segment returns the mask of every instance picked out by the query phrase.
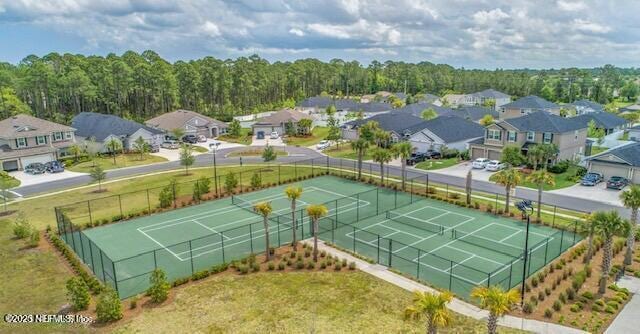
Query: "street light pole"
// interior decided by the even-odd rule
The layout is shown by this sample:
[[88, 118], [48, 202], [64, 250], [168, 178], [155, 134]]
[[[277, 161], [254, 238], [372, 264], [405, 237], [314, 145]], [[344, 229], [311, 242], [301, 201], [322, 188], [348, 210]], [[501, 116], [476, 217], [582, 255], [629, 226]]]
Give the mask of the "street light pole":
[[530, 216], [533, 212], [533, 207], [530, 200], [524, 200], [516, 204], [516, 206], [526, 217], [526, 233], [524, 249], [523, 254], [524, 259], [523, 263], [523, 267], [521, 291], [521, 309], [524, 305], [525, 293], [526, 292], [525, 288], [526, 274], [527, 271], [528, 253], [529, 230], [530, 224]]
[[214, 180], [214, 184], [216, 193], [216, 197], [218, 197], [219, 193], [218, 192], [218, 187], [217, 170], [216, 157], [217, 149], [220, 143], [218, 142], [214, 142], [209, 145], [213, 153]]

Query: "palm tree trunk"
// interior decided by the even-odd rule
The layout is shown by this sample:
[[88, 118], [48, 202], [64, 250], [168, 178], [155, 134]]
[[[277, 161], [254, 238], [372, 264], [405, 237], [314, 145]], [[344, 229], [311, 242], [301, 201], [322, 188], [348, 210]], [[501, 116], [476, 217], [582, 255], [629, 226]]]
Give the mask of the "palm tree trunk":
[[588, 264], [590, 261], [592, 256], [593, 250], [593, 232], [591, 229], [589, 235], [588, 240], [588, 244], [587, 249], [583, 262], [584, 264]]
[[401, 158], [401, 170], [402, 176], [401, 174], [402, 189], [404, 192], [405, 188], [405, 183], [406, 165], [406, 158], [405, 160], [402, 156]]
[[540, 222], [541, 220], [541, 201], [543, 188], [543, 184], [541, 182], [538, 186], [538, 191], [537, 216], [537, 221]]
[[293, 234], [292, 239], [292, 244], [294, 251], [297, 250], [297, 226], [295, 217], [296, 205], [295, 199], [292, 199], [291, 207], [292, 213], [292, 230]]
[[268, 220], [266, 216], [263, 218], [263, 222], [265, 231], [265, 248], [266, 250], [265, 255], [266, 261], [269, 261], [270, 259], [270, 250], [269, 243], [270, 245], [269, 238], [269, 231]]
[[496, 334], [497, 332], [497, 316], [494, 314], [490, 314], [488, 320], [487, 326], [488, 332], [490, 334]]
[[380, 172], [381, 182], [384, 186], [384, 167], [383, 162], [380, 162]]
[[505, 213], [509, 213], [510, 194], [510, 190], [511, 186], [509, 185], [508, 184], [505, 188], [506, 190], [506, 194], [505, 209]]
[[318, 220], [319, 219], [315, 218], [313, 220], [313, 228], [314, 242], [313, 257], [313, 261], [316, 262], [317, 262], [318, 256], [318, 238], [317, 234], [318, 228]]
[[427, 323], [427, 334], [436, 334], [437, 332], [437, 328], [433, 320], [433, 318], [432, 316], [428, 318]]
[[362, 179], [361, 178], [362, 161], [363, 157], [363, 152], [360, 148], [358, 151], [358, 180]]
[[625, 266], [631, 265], [632, 261], [634, 247], [635, 237], [635, 232], [637, 227], [637, 223], [638, 209], [636, 208], [632, 208], [630, 223], [631, 223], [631, 226], [629, 234], [627, 238], [627, 246], [624, 261]]
[[605, 241], [603, 249], [604, 253], [603, 255], [602, 270], [603, 274], [607, 274], [608, 276], [611, 267], [612, 251], [612, 244], [613, 240], [612, 237], [607, 237]]

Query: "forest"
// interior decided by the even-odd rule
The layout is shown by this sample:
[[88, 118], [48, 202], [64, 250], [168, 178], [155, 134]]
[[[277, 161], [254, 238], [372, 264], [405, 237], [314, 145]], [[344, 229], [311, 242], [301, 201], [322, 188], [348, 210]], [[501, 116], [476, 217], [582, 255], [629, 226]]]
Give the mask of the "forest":
[[153, 51], [136, 52], [128, 51], [121, 55], [110, 54], [105, 57], [51, 53], [41, 57], [29, 55], [17, 64], [0, 63], [0, 119], [16, 113], [29, 113], [35, 116], [67, 124], [75, 114], [84, 111], [112, 114], [139, 121], [179, 108], [192, 110], [227, 121], [233, 116], [291, 106], [305, 98], [323, 93], [339, 96], [355, 96], [385, 90], [394, 92], [443, 94], [450, 93], [467, 93], [493, 88], [517, 97], [535, 94], [552, 101], [565, 102], [586, 98], [605, 104], [611, 101], [615, 91], [632, 98], [638, 94], [637, 79], [640, 74], [640, 69], [625, 69], [607, 65], [593, 69], [507, 70], [480, 70], [459, 68], [427, 62], [411, 63], [388, 61], [383, 63], [375, 61], [367, 65], [358, 62], [335, 59], [325, 62], [315, 59], [302, 59], [291, 62], [270, 62], [256, 55], [224, 60], [211, 57], [188, 61], [168, 62]]

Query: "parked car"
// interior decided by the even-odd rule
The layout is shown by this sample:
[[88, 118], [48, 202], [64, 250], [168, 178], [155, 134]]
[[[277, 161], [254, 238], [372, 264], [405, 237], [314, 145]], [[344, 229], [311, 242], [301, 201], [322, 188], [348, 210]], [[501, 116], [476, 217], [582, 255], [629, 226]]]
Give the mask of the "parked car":
[[46, 171], [50, 173], [55, 173], [64, 172], [64, 164], [58, 161], [51, 161], [44, 164]]
[[34, 175], [38, 174], [42, 174], [45, 173], [46, 169], [44, 164], [40, 163], [32, 163], [28, 165], [27, 165], [24, 170], [25, 172], [26, 173]]
[[177, 149], [181, 146], [180, 145], [177, 141], [171, 140], [166, 140], [168, 141], [164, 141], [161, 145], [162, 148], [171, 149]]
[[424, 153], [416, 152], [414, 153], [412, 153], [410, 157], [406, 160], [406, 164], [410, 166], [426, 160], [426, 157]]
[[182, 137], [182, 141], [186, 143], [194, 144], [198, 142], [198, 140], [197, 136], [192, 134], [189, 134]]
[[497, 160], [492, 160], [487, 163], [486, 166], [486, 170], [489, 171], [497, 171], [501, 170], [505, 168], [505, 164]]
[[609, 189], [613, 189], [620, 190], [627, 186], [629, 184], [629, 180], [623, 177], [617, 176], [612, 176], [607, 182], [607, 183], [606, 187]]
[[202, 135], [198, 135], [197, 138], [198, 142], [207, 142], [207, 140], [206, 136]]
[[591, 172], [586, 174], [585, 174], [581, 180], [581, 185], [586, 186], [594, 186], [598, 184], [603, 181], [603, 176], [601, 173]]
[[155, 144], [153, 145], [149, 145], [149, 150], [151, 153], [155, 153], [159, 152], [160, 146], [160, 145]]
[[472, 168], [477, 169], [484, 169], [490, 161], [489, 159], [483, 158], [478, 158], [474, 160], [472, 164]]
[[323, 150], [329, 147], [330, 145], [329, 141], [325, 140], [321, 140], [316, 146], [317, 149], [319, 150]]
[[433, 150], [428, 150], [424, 155], [426, 159], [439, 159], [442, 157], [441, 152]]
[[273, 139], [278, 139], [279, 137], [279, 136], [278, 132], [274, 131], [272, 133], [271, 131], [270, 138]]

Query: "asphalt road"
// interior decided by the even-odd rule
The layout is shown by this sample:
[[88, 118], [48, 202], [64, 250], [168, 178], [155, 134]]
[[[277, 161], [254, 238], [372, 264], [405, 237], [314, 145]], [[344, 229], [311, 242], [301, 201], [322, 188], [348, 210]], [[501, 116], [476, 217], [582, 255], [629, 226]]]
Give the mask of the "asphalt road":
[[[623, 216], [629, 216], [630, 212], [624, 208], [601, 202], [591, 198], [580, 198], [545, 192], [541, 202], [551, 205], [555, 205], [561, 208], [589, 212], [600, 210], [618, 210]], [[290, 163], [313, 159], [316, 164], [321, 165], [328, 164], [333, 167], [345, 167], [354, 168], [356, 161], [329, 158], [311, 149], [300, 147], [287, 147], [288, 156], [278, 157], [277, 163]], [[87, 175], [75, 177], [41, 184], [15, 188], [13, 190], [25, 197], [88, 184], [93, 180]], [[107, 171], [107, 179], [113, 179], [141, 175], [182, 168], [178, 160], [164, 163], [118, 169]], [[425, 171], [409, 168], [407, 172], [407, 179], [428, 174], [430, 182], [445, 183], [464, 188], [465, 179], [457, 176], [442, 174], [429, 173]], [[504, 194], [504, 188], [493, 183], [479, 180], [474, 180], [471, 185], [474, 190], [486, 192]], [[216, 156], [217, 165], [239, 165], [241, 161], [239, 157], [227, 158], [227, 154], [240, 148], [234, 148], [217, 151]], [[515, 195], [519, 198], [537, 201], [537, 190], [525, 188], [518, 188]], [[213, 155], [209, 153], [196, 156], [194, 167], [213, 166]], [[369, 172], [369, 169], [375, 174], [379, 173], [379, 165], [363, 162], [363, 171]], [[243, 157], [242, 164], [263, 162], [261, 157]], [[390, 167], [387, 172], [393, 176], [400, 176], [401, 172], [399, 167]]]

